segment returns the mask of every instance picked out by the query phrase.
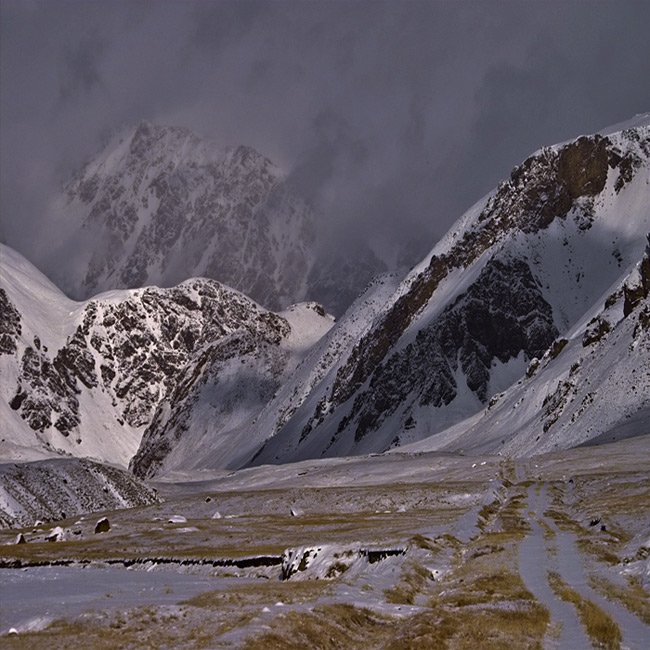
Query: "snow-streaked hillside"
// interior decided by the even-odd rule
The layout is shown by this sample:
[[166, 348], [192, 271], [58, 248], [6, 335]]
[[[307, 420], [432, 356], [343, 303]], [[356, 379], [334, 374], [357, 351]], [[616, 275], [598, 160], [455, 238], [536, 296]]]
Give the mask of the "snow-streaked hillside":
[[51, 459], [37, 462], [14, 464], [0, 464], [0, 528], [18, 528], [32, 525], [38, 520], [43, 522], [60, 520], [99, 510], [112, 510], [147, 505], [159, 502], [158, 494], [124, 470], [83, 459]]
[[[585, 328], [616, 288], [621, 286], [643, 256], [650, 225], [650, 119], [647, 115], [633, 127], [603, 135], [585, 136], [564, 144], [542, 149], [514, 169], [510, 178], [466, 213], [433, 250], [402, 282], [373, 326], [319, 384], [278, 433], [259, 452], [254, 463], [293, 461], [308, 458], [375, 452], [421, 440], [455, 425], [445, 448], [469, 447], [478, 425], [459, 443], [453, 441], [472, 424], [464, 419], [481, 412], [494, 396], [522, 378], [532, 360], [543, 356], [556, 339], [583, 337]], [[627, 372], [625, 346], [631, 344], [628, 320], [620, 325], [620, 335], [597, 342], [592, 353], [620, 366], [620, 373]], [[568, 447], [603, 430], [580, 419], [581, 433], [568, 435], [566, 425], [557, 425], [558, 433], [538, 448]], [[625, 408], [612, 407], [607, 426], [645, 407], [647, 393], [639, 389], [624, 399]], [[520, 454], [536, 449], [535, 444], [515, 442], [518, 416], [515, 408], [509, 433], [515, 437], [507, 449]], [[639, 343], [629, 368], [648, 369], [648, 350]], [[555, 388], [565, 370], [561, 363], [550, 363], [546, 381]], [[543, 395], [533, 409], [540, 420], [548, 408]], [[581, 384], [577, 390], [582, 401], [590, 390]], [[599, 420], [599, 409], [594, 409], [589, 422]], [[532, 415], [521, 412], [521, 425]], [[570, 357], [571, 345], [559, 359]], [[601, 372], [604, 392], [609, 384]], [[584, 359], [585, 377], [590, 362]]]
[[213, 359], [198, 369], [188, 366], [187, 379], [180, 382], [183, 388], [161, 404], [130, 467], [141, 477], [190, 470], [238, 467], [250, 460], [270, 434], [277, 432], [305, 402], [310, 403], [320, 382], [341, 364], [359, 339], [371, 326], [375, 318], [385, 309], [398, 281], [395, 275], [387, 274], [372, 281], [342, 319], [333, 326], [332, 319], [315, 303], [297, 304], [280, 314], [290, 324], [291, 332], [279, 348], [265, 346], [233, 361]]
[[520, 456], [528, 456], [593, 442], [609, 442], [650, 433], [650, 244], [643, 259], [625, 280], [563, 338], [559, 339], [540, 360], [533, 360], [524, 377], [505, 391], [494, 396], [486, 409], [470, 420], [409, 447], [415, 450], [461, 449], [475, 453], [495, 453]]
[[[236, 387], [220, 410], [230, 418], [247, 417], [248, 412], [257, 413], [311, 343], [331, 327], [332, 319], [313, 303], [296, 309], [284, 318], [267, 311], [240, 293], [209, 279], [193, 279], [171, 289], [150, 288], [107, 292], [85, 302], [73, 302], [67, 298], [17, 252], [1, 246], [0, 307], [3, 319], [0, 334], [0, 383], [3, 432], [0, 449], [2, 459], [29, 460], [55, 455], [85, 456], [126, 466], [138, 449], [144, 431], [167, 410], [176, 408], [184, 395], [203, 372], [228, 369], [228, 380], [219, 372], [221, 384]], [[212, 425], [211, 434], [219, 434], [219, 427]]]
[[176, 470], [209, 467], [235, 467], [242, 464], [265, 439], [264, 432], [255, 426], [255, 419], [263, 408], [290, 379], [306, 353], [332, 326], [333, 320], [317, 303], [303, 303], [292, 307], [280, 315], [268, 313], [267, 318], [273, 318], [283, 325], [278, 339], [267, 337], [247, 337], [238, 332], [219, 345], [206, 346], [199, 354], [195, 354], [178, 374], [174, 388], [158, 405], [130, 467], [138, 476], [147, 477]]
[[[53, 279], [72, 296], [83, 299], [110, 289], [137, 288], [149, 285], [170, 287], [192, 277], [210, 277], [242, 291], [270, 309], [282, 308], [305, 297], [306, 279], [314, 261], [315, 229], [312, 209], [291, 191], [280, 168], [251, 148], [241, 147], [222, 150], [185, 129], [144, 123], [119, 134], [66, 185], [60, 197], [54, 202], [50, 218], [61, 224], [72, 240], [62, 243], [68, 259], [57, 259]], [[60, 255], [53, 240], [54, 255]]]

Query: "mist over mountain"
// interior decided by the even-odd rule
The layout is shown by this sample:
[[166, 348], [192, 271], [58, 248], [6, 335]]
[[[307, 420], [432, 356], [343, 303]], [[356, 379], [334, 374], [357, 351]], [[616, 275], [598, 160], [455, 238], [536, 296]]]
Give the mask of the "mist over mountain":
[[[337, 254], [323, 253], [314, 210], [296, 194], [285, 174], [268, 159], [247, 146], [223, 150], [183, 128], [158, 126], [144, 121], [136, 127], [112, 136], [101, 152], [90, 161], [66, 184], [51, 206], [47, 221], [61, 225], [60, 246], [53, 245], [45, 258], [45, 268], [70, 297], [84, 300], [101, 291], [154, 285], [168, 288], [193, 277], [210, 277], [238, 289], [269, 309], [277, 310], [306, 299], [316, 299], [339, 316], [373, 275], [387, 268], [363, 243]], [[358, 263], [347, 263], [345, 254], [353, 254]]]
[[[441, 1], [400, 3], [359, 0], [355, 2], [247, 1], [155, 3], [118, 0], [108, 2], [2, 2], [0, 125], [0, 238], [49, 275], [81, 258], [71, 286], [84, 280], [88, 260], [79, 244], [81, 218], [48, 222], [49, 200], [87, 161], [97, 155], [115, 132], [145, 120], [153, 124], [182, 126], [217, 144], [216, 150], [245, 145], [271, 161], [291, 180], [292, 192], [318, 210], [319, 240], [330, 255], [344, 250], [343, 259], [359, 258], [352, 243], [370, 243], [375, 255], [392, 271], [402, 248], [415, 241], [415, 251], [402, 261], [408, 268], [421, 259], [464, 211], [508, 174], [513, 164], [541, 146], [594, 132], [650, 105], [650, 87], [639, 81], [648, 77], [650, 14], [646, 3], [633, 0], [597, 2], [586, 12], [581, 3], [508, 2], [470, 3]], [[88, 237], [89, 248], [99, 246]]]
[[[476, 448], [523, 453], [573, 446], [604, 434], [647, 410], [647, 254], [650, 129], [647, 115], [601, 133], [540, 150], [513, 169], [510, 177], [462, 216], [445, 237], [405, 276], [385, 274], [370, 282], [336, 324], [317, 303], [307, 303], [276, 313], [212, 279], [189, 279], [174, 288], [115, 290], [82, 302], [71, 301], [16, 252], [2, 248], [2, 335], [3, 413], [12, 428], [3, 442], [3, 456], [29, 458], [67, 453], [130, 465], [138, 475], [148, 477], [169, 472], [377, 452], [414, 443], [451, 450]], [[115, 273], [165, 273], [165, 265], [192, 235], [197, 246], [203, 242], [190, 223], [167, 217], [162, 205], [180, 193], [188, 210], [200, 205], [201, 185], [191, 195], [183, 179], [241, 177], [248, 168], [253, 194], [279, 180], [272, 165], [249, 150], [234, 150], [210, 163], [204, 145], [188, 132], [141, 125], [132, 137], [86, 167], [70, 185], [66, 201], [90, 210], [86, 229], [98, 221], [126, 251]], [[354, 262], [319, 266], [315, 257], [309, 273], [350, 294], [357, 279]], [[96, 256], [83, 281], [111, 282], [111, 262]], [[158, 133], [162, 155], [152, 158], [149, 142], [139, 176], [135, 143]], [[127, 207], [139, 195], [147, 217], [142, 225]], [[171, 161], [185, 161], [181, 172], [152, 173]], [[169, 237], [151, 224], [173, 224]], [[377, 261], [357, 260], [363, 272]], [[258, 246], [285, 241], [278, 237], [258, 242]]]
[[[256, 463], [377, 452], [427, 438], [427, 448], [470, 449], [491, 443], [490, 451], [530, 453], [568, 447], [600, 434], [648, 407], [648, 338], [644, 302], [648, 288], [640, 290], [638, 311], [623, 306], [628, 284], [647, 286], [634, 277], [647, 266], [646, 235], [650, 232], [649, 193], [650, 130], [647, 114], [603, 136], [598, 134], [540, 150], [513, 170], [510, 177], [468, 211], [402, 283], [368, 330], [259, 453]], [[518, 383], [505, 427], [503, 410], [490, 427], [475, 425], [467, 419], [493, 405], [492, 398]], [[621, 375], [613, 386], [607, 368], [619, 355]], [[535, 373], [540, 363], [545, 369], [543, 386], [536, 385]], [[456, 434], [435, 435], [456, 426]], [[601, 323], [602, 335], [592, 333]], [[634, 353], [624, 353], [626, 343]]]

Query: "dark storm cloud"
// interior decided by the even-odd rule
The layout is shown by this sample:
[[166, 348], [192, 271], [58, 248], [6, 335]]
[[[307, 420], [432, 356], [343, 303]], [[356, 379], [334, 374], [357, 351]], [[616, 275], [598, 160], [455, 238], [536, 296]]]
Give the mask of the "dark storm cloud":
[[650, 8], [647, 2], [566, 2], [336, 1], [188, 1], [35, 2], [2, 0], [0, 126], [3, 239], [36, 258], [47, 198], [61, 180], [97, 150], [105, 134], [141, 119], [187, 126], [223, 145], [249, 144], [281, 164], [299, 188], [322, 208], [324, 240], [331, 246], [367, 238], [388, 258], [396, 245], [417, 241], [423, 253], [460, 215], [534, 149], [626, 119], [650, 108], [649, 63]]
[[83, 38], [73, 45], [64, 48], [60, 65], [61, 76], [60, 87], [60, 97], [63, 102], [74, 99], [81, 91], [87, 93], [98, 87], [102, 87], [102, 83], [99, 66], [106, 47], [103, 40], [97, 33]]

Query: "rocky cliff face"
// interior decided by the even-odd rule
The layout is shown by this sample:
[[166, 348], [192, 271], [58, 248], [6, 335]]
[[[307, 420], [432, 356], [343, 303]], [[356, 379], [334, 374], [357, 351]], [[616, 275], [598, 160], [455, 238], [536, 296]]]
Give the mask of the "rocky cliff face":
[[[446, 431], [422, 443], [429, 449], [480, 449], [482, 453], [499, 453], [513, 455], [527, 455], [580, 445], [610, 442], [649, 433], [650, 415], [650, 295], [643, 287], [643, 277], [650, 268], [650, 246], [640, 261], [625, 272], [622, 277], [568, 336], [557, 340], [544, 355], [530, 364], [524, 377], [504, 391], [494, 395], [479, 417], [462, 429]], [[633, 293], [636, 298], [631, 302], [629, 297]]]
[[[145, 431], [138, 451], [129, 466], [138, 477], [147, 478], [178, 469], [237, 467], [249, 457], [264, 439], [258, 420], [261, 411], [292, 378], [306, 350], [332, 326], [332, 320], [317, 303], [304, 303], [294, 306], [282, 316], [273, 315], [275, 328], [263, 331], [240, 331], [229, 338], [226, 345], [206, 346], [187, 363], [178, 374], [173, 390], [158, 405], [151, 421]], [[299, 339], [302, 345], [296, 346], [294, 339]]]
[[[267, 346], [276, 348], [291, 331], [287, 322], [239, 293], [210, 280], [195, 279], [171, 289], [148, 288], [107, 294], [85, 303], [70, 303], [67, 321], [58, 326], [63, 331], [54, 347], [49, 347], [40, 340], [60, 317], [53, 311], [50, 323], [32, 320], [30, 327], [22, 326], [21, 309], [29, 311], [34, 294], [19, 307], [11, 300], [12, 278], [7, 277], [7, 289], [0, 294], [3, 313], [7, 316], [1, 338], [5, 358], [2, 366], [3, 388], [9, 407], [33, 433], [34, 444], [79, 456], [86, 454], [125, 465], [135, 452], [143, 431], [151, 422], [158, 405], [179, 392], [188, 374], [220, 359], [239, 359]], [[11, 259], [17, 255], [4, 248], [4, 258], [9, 262], [3, 272], [12, 277]], [[14, 282], [15, 302], [21, 302], [21, 295]]]
[[56, 281], [76, 298], [84, 298], [109, 289], [137, 288], [149, 285], [172, 286], [192, 277], [210, 277], [242, 291], [270, 309], [277, 309], [304, 298], [306, 287], [305, 281], [314, 261], [315, 234], [312, 211], [307, 204], [292, 193], [279, 169], [253, 149], [242, 147], [221, 151], [185, 129], [159, 126], [144, 122], [134, 130], [116, 137], [68, 183], [53, 211], [78, 221], [79, 231], [72, 237], [84, 250], [74, 254], [83, 260], [83, 274], [78, 278], [79, 265], [69, 269], [64, 264]]
[[[572, 142], [539, 151], [513, 170], [511, 177], [464, 216], [418, 268], [407, 277], [373, 325], [320, 387], [319, 398], [307, 400], [278, 434], [258, 453], [255, 462], [273, 462], [318, 456], [378, 451], [431, 435], [483, 409], [493, 395], [523, 376], [527, 363], [542, 355], [550, 345], [558, 355], [563, 345], [553, 340], [572, 329], [641, 255], [648, 227], [650, 127], [641, 126], [608, 135], [583, 136]], [[627, 292], [630, 296], [644, 293], [641, 279]]]
[[410, 426], [416, 425], [410, 406], [416, 403], [423, 407], [449, 405], [458, 395], [457, 377], [460, 371], [465, 377], [467, 386], [483, 404], [487, 399], [493, 362], [497, 359], [504, 364], [523, 353], [527, 359], [540, 356], [554, 340], [558, 332], [553, 320], [551, 307], [545, 300], [527, 264], [520, 260], [502, 260], [491, 258], [473, 284], [428, 325], [418, 330], [415, 340], [393, 354], [374, 372], [368, 386], [356, 395], [351, 415], [341, 420], [340, 430], [355, 423], [355, 442], [359, 441], [400, 408]]

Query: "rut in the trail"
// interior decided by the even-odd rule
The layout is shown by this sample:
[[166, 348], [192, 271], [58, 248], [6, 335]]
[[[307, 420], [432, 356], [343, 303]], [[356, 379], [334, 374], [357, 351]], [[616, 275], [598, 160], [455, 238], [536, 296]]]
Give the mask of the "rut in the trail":
[[[535, 484], [528, 487], [528, 507], [526, 511], [536, 513], [528, 520], [532, 530], [521, 543], [519, 549], [519, 573], [526, 586], [551, 613], [551, 629], [545, 640], [545, 647], [550, 650], [570, 648], [574, 650], [591, 650], [591, 643], [582, 626], [573, 606], [557, 598], [548, 581], [548, 572], [552, 568], [550, 555], [544, 535], [545, 530], [537, 519], [547, 508], [545, 502], [547, 492], [535, 489]], [[523, 468], [517, 464], [517, 479], [522, 480]]]
[[[650, 638], [650, 628], [618, 603], [610, 602], [590, 587], [584, 557], [580, 552], [576, 543], [576, 536], [572, 531], [560, 530], [552, 519], [544, 514], [549, 508], [547, 483], [539, 482], [528, 487], [528, 505], [526, 512], [531, 513], [529, 521], [532, 530], [521, 543], [519, 551], [519, 572], [528, 589], [548, 608], [551, 614], [551, 632], [545, 640], [545, 647], [550, 650], [569, 648], [573, 650], [590, 650], [598, 645], [588, 637], [574, 606], [558, 598], [549, 585], [548, 572], [556, 572], [568, 586], [579, 593], [582, 598], [590, 601], [612, 617], [619, 627], [622, 635], [621, 649], [644, 650]], [[525, 475], [523, 466], [516, 464], [516, 477], [520, 482]]]

